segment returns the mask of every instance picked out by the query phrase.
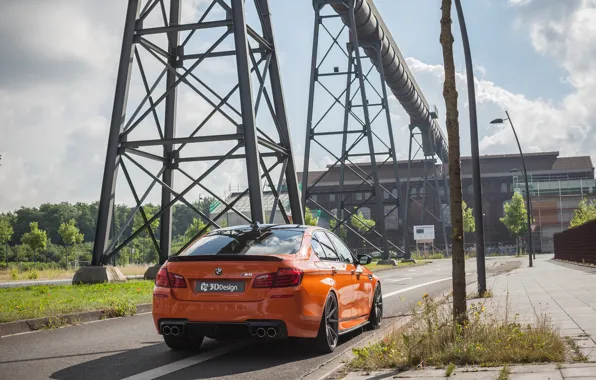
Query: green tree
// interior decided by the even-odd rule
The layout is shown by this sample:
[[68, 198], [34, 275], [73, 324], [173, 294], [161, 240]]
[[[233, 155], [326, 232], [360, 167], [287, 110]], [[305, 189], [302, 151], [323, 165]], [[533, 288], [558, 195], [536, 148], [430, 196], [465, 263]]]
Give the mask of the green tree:
[[[374, 227], [376, 224], [375, 220], [365, 218], [359, 209], [358, 212], [351, 215], [350, 220], [351, 225], [362, 234], [364, 234]], [[363, 247], [365, 247], [365, 242], [363, 239]]]
[[[342, 224], [339, 229], [339, 235], [341, 239], [345, 242], [347, 242], [347, 229], [345, 225], [346, 224]], [[336, 227], [338, 223], [338, 221], [337, 220], [332, 218], [329, 222], [330, 226], [330, 230], [336, 233]]]
[[[188, 228], [185, 233], [185, 237], [189, 240], [195, 238], [197, 234], [205, 228], [206, 224], [201, 219], [193, 218], [193, 220], [191, 224]], [[208, 233], [211, 229], [211, 227], [207, 228], [203, 233]]]
[[308, 207], [305, 207], [304, 217], [304, 221], [305, 225], [317, 226], [318, 219], [316, 218]]
[[30, 222], [30, 231], [24, 234], [21, 238], [21, 242], [31, 248], [33, 252], [34, 262], [34, 266], [36, 262], [36, 254], [46, 248], [48, 241], [48, 237], [46, 231], [39, 229], [37, 222]]
[[[504, 208], [504, 216], [499, 220], [504, 224], [511, 234], [516, 240], [528, 233], [527, 217], [527, 210], [523, 196], [519, 193], [514, 193], [512, 197], [511, 201], [505, 203]], [[520, 247], [518, 245], [518, 253]]]
[[[140, 208], [136, 213], [134, 217], [133, 224], [133, 230], [135, 231], [142, 227], [146, 223], [141, 213]], [[151, 204], [146, 205], [142, 206], [146, 216], [148, 222], [151, 218], [155, 215], [158, 210], [158, 207]], [[159, 226], [160, 218], [156, 218], [151, 224], [150, 227], [154, 234], [155, 234]], [[150, 235], [146, 227], [143, 232], [136, 236], [143, 237], [147, 237]]]
[[12, 238], [14, 231], [10, 220], [8, 216], [2, 215], [0, 218], [0, 246], [4, 246], [5, 252], [5, 262], [8, 263], [8, 251], [7, 244]]
[[500, 220], [510, 232], [511, 236], [516, 238], [527, 232], [527, 212], [523, 196], [519, 193], [514, 193], [510, 201], [506, 202], [504, 206], [504, 216], [500, 218]]
[[465, 201], [462, 201], [462, 208], [463, 226], [464, 232], [469, 233], [471, 232], [475, 232], [475, 221], [473, 213], [473, 209], [468, 207]]
[[588, 202], [585, 198], [579, 204], [577, 209], [574, 212], [574, 216], [570, 223], [570, 228], [575, 227], [596, 219], [596, 202], [592, 201]]
[[66, 256], [66, 261], [65, 263], [68, 267], [68, 256], [70, 256], [68, 250], [72, 251], [75, 245], [84, 242], [84, 236], [76, 225], [75, 219], [71, 219], [67, 222], [63, 222], [59, 227], [58, 232], [64, 244], [68, 246]]

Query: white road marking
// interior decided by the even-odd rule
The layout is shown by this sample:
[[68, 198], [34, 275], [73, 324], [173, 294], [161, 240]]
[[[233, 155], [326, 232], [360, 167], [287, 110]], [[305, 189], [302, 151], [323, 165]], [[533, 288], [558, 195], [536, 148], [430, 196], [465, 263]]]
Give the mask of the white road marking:
[[409, 287], [395, 291], [385, 294], [383, 294], [383, 299], [391, 297], [395, 295], [399, 294], [415, 289], [426, 286], [445, 281], [449, 280], [453, 277], [447, 277], [449, 278], [445, 278], [433, 281], [420, 284]]
[[198, 364], [239, 349], [249, 345], [249, 343], [244, 342], [222, 347], [205, 353], [197, 355], [150, 370], [128, 377], [122, 380], [138, 380], [155, 379], [194, 365]]
[[392, 283], [396, 282], [408, 280], [410, 280], [413, 278], [398, 278], [396, 279], [390, 279], [386, 281]]
[[409, 269], [408, 272], [414, 272], [417, 270], [413, 269]]

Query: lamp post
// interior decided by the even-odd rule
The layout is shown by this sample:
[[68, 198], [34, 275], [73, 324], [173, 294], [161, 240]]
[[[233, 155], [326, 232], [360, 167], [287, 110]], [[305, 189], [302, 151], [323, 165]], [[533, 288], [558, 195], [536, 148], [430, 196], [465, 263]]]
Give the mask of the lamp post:
[[461, 3], [460, 0], [455, 0], [455, 4], [462, 37], [466, 67], [470, 125], [471, 145], [472, 167], [472, 171], [474, 195], [474, 212], [476, 228], [475, 240], [478, 282], [478, 294], [483, 294], [486, 290], [485, 252], [484, 229], [482, 205], [482, 198], [479, 156], [479, 147], [476, 106], [475, 87], [472, 60], [468, 35]]
[[507, 119], [496, 119], [490, 122], [492, 124], [503, 124], [505, 120], [508, 120], [510, 124], [514, 134], [519, 150], [522, 162], [527, 198], [526, 196], [527, 220], [528, 237], [529, 259], [529, 266], [532, 267], [533, 263], [532, 255], [533, 251], [532, 239], [531, 222], [530, 207], [531, 197], [529, 189], [528, 178], [523, 152], [515, 129], [509, 114], [506, 110]]

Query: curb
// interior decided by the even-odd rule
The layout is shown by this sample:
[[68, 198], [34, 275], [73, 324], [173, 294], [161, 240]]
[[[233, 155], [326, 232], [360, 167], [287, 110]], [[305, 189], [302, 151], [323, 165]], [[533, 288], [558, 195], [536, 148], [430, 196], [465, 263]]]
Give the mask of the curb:
[[[68, 325], [73, 325], [112, 318], [105, 314], [108, 309], [103, 309], [55, 316], [9, 322], [5, 323], [0, 323], [0, 337], [1, 337], [44, 329], [57, 325], [61, 326]], [[136, 314], [150, 312], [152, 309], [152, 303], [142, 304], [136, 306]]]

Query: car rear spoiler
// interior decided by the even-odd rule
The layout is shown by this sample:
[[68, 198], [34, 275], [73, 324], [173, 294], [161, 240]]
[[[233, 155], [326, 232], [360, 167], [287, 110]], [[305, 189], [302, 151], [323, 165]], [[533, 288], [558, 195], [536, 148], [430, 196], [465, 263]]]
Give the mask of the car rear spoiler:
[[248, 255], [229, 254], [225, 255], [207, 255], [185, 256], [173, 256], [168, 258], [168, 262], [199, 262], [222, 261], [269, 261], [276, 262], [283, 261], [281, 257], [266, 255]]

